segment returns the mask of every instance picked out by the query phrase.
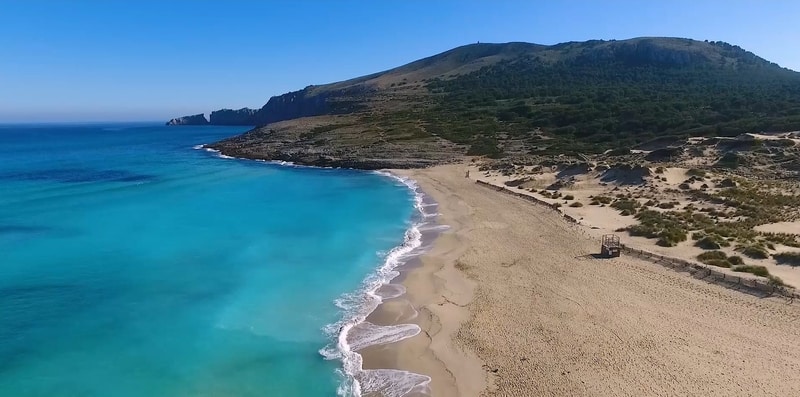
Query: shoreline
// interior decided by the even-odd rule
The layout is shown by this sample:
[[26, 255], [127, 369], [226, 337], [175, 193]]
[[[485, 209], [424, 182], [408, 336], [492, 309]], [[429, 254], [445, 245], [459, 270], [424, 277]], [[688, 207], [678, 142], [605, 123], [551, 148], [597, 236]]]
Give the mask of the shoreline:
[[399, 298], [384, 301], [371, 314], [367, 321], [384, 325], [393, 325], [410, 310], [416, 313], [410, 320], [422, 329], [418, 335], [389, 344], [369, 347], [361, 351], [365, 370], [386, 368], [422, 374], [430, 377], [429, 386], [417, 393], [411, 392], [406, 396], [453, 396], [476, 395], [486, 388], [485, 373], [482, 363], [475, 354], [452, 345], [458, 330], [470, 317], [466, 306], [473, 300], [475, 284], [456, 268], [457, 259], [469, 248], [463, 232], [469, 226], [469, 212], [447, 197], [447, 191], [422, 185], [414, 177], [416, 170], [394, 170], [390, 173], [417, 181], [425, 195], [436, 201], [438, 208], [438, 226], [447, 228], [432, 239], [430, 247], [417, 258], [412, 266], [401, 270], [401, 275], [392, 281], [402, 283], [406, 289], [405, 295]]
[[[403, 243], [393, 248], [386, 254], [383, 263], [365, 277], [360, 288], [337, 298], [336, 305], [345, 312], [337, 322], [325, 326], [324, 331], [333, 340], [319, 350], [319, 354], [327, 360], [339, 360], [343, 366], [336, 371], [343, 377], [337, 389], [337, 395], [381, 395], [387, 397], [413, 396], [417, 394], [428, 395], [432, 377], [421, 373], [399, 368], [385, 350], [428, 331], [419, 326], [417, 319], [422, 317], [410, 302], [405, 283], [406, 278], [416, 269], [424, 266], [419, 259], [432, 247], [434, 241], [446, 227], [437, 222], [438, 212], [425, 211], [428, 206], [438, 210], [438, 203], [422, 190], [414, 180], [392, 170], [374, 170], [350, 168], [339, 168], [374, 174], [401, 184], [413, 194], [415, 212], [409, 227], [405, 232]], [[269, 165], [292, 168], [331, 169], [340, 167], [328, 167], [296, 164], [288, 161], [255, 159], [230, 156], [205, 144], [197, 144], [191, 149], [204, 151], [222, 159], [255, 161]]]
[[364, 367], [386, 366], [430, 375], [432, 396], [525, 395], [615, 396], [620, 395], [800, 395], [800, 355], [792, 342], [800, 339], [800, 308], [777, 298], [761, 298], [725, 288], [629, 255], [607, 260], [591, 257], [598, 250], [595, 236], [548, 209], [476, 185], [473, 179], [464, 178], [465, 164], [392, 172], [411, 178], [440, 204], [441, 223], [451, 226], [420, 259], [422, 266], [409, 271], [404, 280], [408, 300], [419, 312], [417, 323], [423, 331], [415, 337], [365, 352]]

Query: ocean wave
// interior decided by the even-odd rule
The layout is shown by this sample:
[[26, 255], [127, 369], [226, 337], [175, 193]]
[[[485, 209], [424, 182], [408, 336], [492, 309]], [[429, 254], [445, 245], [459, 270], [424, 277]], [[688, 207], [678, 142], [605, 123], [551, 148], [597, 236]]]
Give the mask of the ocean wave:
[[203, 150], [207, 152], [214, 153], [218, 158], [227, 159], [240, 159], [235, 157], [222, 154], [219, 150], [211, 148], [205, 146], [205, 144], [199, 144], [193, 146], [192, 149], [197, 150]]
[[387, 326], [379, 326], [365, 321], [352, 327], [346, 338], [349, 346], [351, 350], [357, 351], [367, 347], [388, 344], [409, 338], [415, 336], [421, 332], [420, 327], [415, 324], [402, 324]]
[[366, 322], [366, 318], [389, 296], [394, 298], [401, 295], [386, 294], [389, 283], [400, 274], [396, 269], [424, 251], [421, 228], [428, 228], [432, 218], [436, 216], [438, 207], [426, 196], [420, 190], [414, 180], [382, 171], [373, 171], [377, 174], [391, 178], [409, 188], [414, 194], [414, 204], [417, 214], [405, 234], [404, 242], [387, 253], [383, 264], [373, 273], [366, 277], [358, 291], [345, 294], [334, 302], [344, 311], [343, 319], [324, 328], [333, 341], [319, 352], [328, 360], [338, 359], [343, 363], [340, 371], [343, 381], [338, 389], [338, 395], [359, 397], [363, 394], [380, 393], [388, 397], [400, 397], [416, 390], [427, 394], [430, 377], [406, 371], [385, 369], [375, 370], [363, 370], [363, 357], [356, 351], [368, 346], [391, 343], [417, 335], [421, 331], [416, 324], [402, 324], [390, 326], [379, 326]]
[[380, 369], [376, 370], [364, 370], [359, 376], [359, 382], [363, 385], [363, 389], [371, 393], [377, 393], [386, 397], [401, 397], [413, 392], [421, 394], [430, 395], [429, 385], [431, 378], [427, 376], [407, 371], [388, 369]]

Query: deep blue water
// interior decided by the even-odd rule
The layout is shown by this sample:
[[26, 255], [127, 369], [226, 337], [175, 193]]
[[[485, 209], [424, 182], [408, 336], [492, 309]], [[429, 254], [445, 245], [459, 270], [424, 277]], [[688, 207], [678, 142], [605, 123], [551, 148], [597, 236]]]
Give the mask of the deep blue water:
[[340, 362], [322, 359], [318, 351], [331, 341], [322, 329], [342, 315], [332, 302], [342, 294], [359, 288], [362, 280], [382, 262], [382, 254], [401, 243], [413, 211], [411, 191], [391, 179], [365, 172], [284, 167], [245, 160], [227, 160], [191, 147], [238, 133], [245, 129], [225, 127], [168, 127], [138, 124], [0, 126], [0, 396], [335, 396]]

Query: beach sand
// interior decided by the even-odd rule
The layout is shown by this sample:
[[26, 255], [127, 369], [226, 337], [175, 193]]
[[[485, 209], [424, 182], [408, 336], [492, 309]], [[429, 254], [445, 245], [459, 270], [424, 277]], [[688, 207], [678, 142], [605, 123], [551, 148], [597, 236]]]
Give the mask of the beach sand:
[[432, 396], [664, 396], [687, 395], [710, 396], [800, 396], [800, 306], [778, 298], [760, 298], [705, 282], [637, 258], [596, 259], [590, 255], [599, 251], [598, 239], [544, 207], [480, 186], [464, 177], [465, 165], [450, 165], [421, 170], [394, 171], [412, 178], [440, 204], [440, 222], [451, 227], [436, 240], [432, 250], [421, 257], [421, 266], [406, 273], [403, 282], [409, 293], [398, 302], [383, 304], [371, 319], [386, 325], [418, 310], [419, 314], [413, 321], [424, 329], [419, 335], [393, 344], [364, 349], [364, 368], [398, 368], [431, 376]]

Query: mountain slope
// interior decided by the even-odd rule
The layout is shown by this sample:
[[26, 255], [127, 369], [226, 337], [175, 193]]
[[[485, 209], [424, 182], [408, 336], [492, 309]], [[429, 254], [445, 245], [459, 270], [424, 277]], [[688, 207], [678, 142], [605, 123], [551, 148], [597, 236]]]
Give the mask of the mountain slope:
[[740, 48], [725, 43], [673, 38], [639, 38], [630, 40], [573, 42], [549, 46], [525, 43], [475, 44], [464, 46], [387, 71], [337, 83], [316, 86], [275, 97], [253, 114], [255, 124], [265, 125], [247, 134], [213, 145], [231, 155], [286, 160], [325, 165], [346, 164], [369, 168], [392, 166], [421, 166], [458, 158], [465, 153], [497, 156], [533, 153], [596, 152], [611, 148], [629, 147], [657, 138], [699, 135], [734, 135], [744, 132], [800, 129], [800, 73], [784, 69]]

